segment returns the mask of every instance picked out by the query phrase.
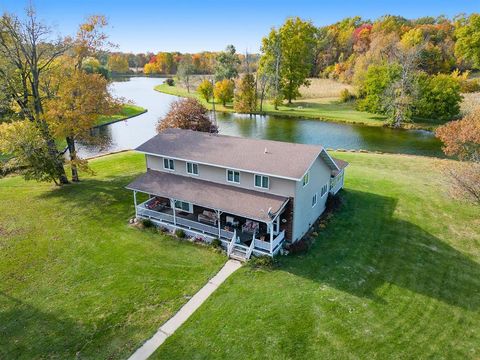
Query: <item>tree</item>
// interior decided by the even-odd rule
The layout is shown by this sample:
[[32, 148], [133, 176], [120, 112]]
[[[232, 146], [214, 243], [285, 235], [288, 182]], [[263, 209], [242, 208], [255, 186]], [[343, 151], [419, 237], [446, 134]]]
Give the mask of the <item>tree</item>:
[[216, 60], [215, 71], [214, 69], [215, 76], [215, 80], [218, 81], [226, 79], [229, 80], [236, 78], [238, 75], [238, 67], [240, 66], [241, 62], [239, 58], [233, 45], [228, 45], [225, 50], [217, 55]]
[[199, 85], [197, 89], [197, 91], [201, 96], [204, 99], [208, 102], [209, 102], [213, 95], [213, 87], [212, 83], [208, 79], [204, 79]]
[[126, 73], [129, 71], [128, 60], [126, 56], [122, 54], [111, 54], [108, 60], [108, 66], [109, 70], [113, 73]]
[[21, 21], [16, 16], [5, 14], [0, 18], [0, 80], [4, 88], [13, 99], [18, 107], [20, 118], [28, 120], [35, 126], [37, 133], [42, 139], [42, 150], [37, 155], [46, 157], [38, 163], [46, 165], [43, 169], [36, 166], [29, 176], [40, 180], [53, 179], [55, 183], [62, 184], [68, 183], [64, 167], [64, 159], [58, 150], [50, 128], [44, 116], [44, 106], [45, 90], [48, 86], [48, 74], [51, 70], [53, 62], [67, 50], [66, 42], [61, 39], [54, 41], [51, 37], [51, 32], [49, 28], [37, 20], [34, 9], [28, 8], [25, 20]]
[[72, 174], [72, 181], [79, 181], [78, 167], [84, 170], [88, 170], [87, 161], [79, 158], [76, 149], [76, 142], [80, 139], [90, 139], [89, 131], [97, 122], [100, 116], [112, 115], [118, 113], [120, 109], [120, 105], [111, 95], [108, 90], [108, 83], [106, 79], [98, 74], [89, 74], [83, 71], [66, 66], [60, 68], [55, 80], [58, 89], [52, 98], [46, 101], [46, 117], [57, 138], [65, 137], [70, 157], [70, 163]]
[[453, 195], [460, 198], [472, 201], [480, 205], [480, 111], [474, 111], [460, 120], [450, 122], [438, 128], [435, 135], [444, 143], [443, 151], [450, 156], [456, 156], [462, 161], [458, 164], [451, 164], [445, 168], [453, 181], [452, 188]]
[[223, 80], [216, 82], [214, 88], [214, 95], [216, 99], [220, 100], [223, 105], [225, 106], [227, 102], [231, 102], [233, 100], [234, 92], [234, 84], [232, 80], [224, 79]]
[[307, 79], [312, 65], [313, 51], [315, 43], [315, 39], [314, 35], [316, 31], [315, 27], [310, 22], [306, 22], [297, 17], [288, 19], [279, 30], [282, 62], [280, 68], [280, 77], [282, 92], [290, 105], [294, 99], [300, 95], [298, 88], [303, 85], [309, 86], [309, 82]]
[[169, 128], [177, 128], [212, 133], [217, 133], [218, 129], [216, 125], [212, 123], [208, 115], [207, 109], [195, 99], [191, 98], [184, 98], [171, 103], [169, 111], [164, 118], [159, 120], [156, 128], [159, 133]]
[[256, 87], [255, 78], [253, 74], [245, 74], [240, 80], [236, 90], [234, 102], [234, 108], [237, 112], [242, 113], [246, 113], [253, 114], [256, 110], [257, 102]]
[[462, 98], [460, 91], [460, 83], [458, 79], [446, 74], [439, 74], [431, 77], [423, 73], [418, 76], [418, 99], [415, 104], [415, 110], [414, 115], [421, 118], [436, 119], [443, 121], [450, 120], [458, 115], [460, 111], [460, 105]]
[[191, 55], [187, 54], [182, 57], [182, 58], [179, 63], [177, 73], [177, 77], [184, 83], [188, 93], [190, 92], [190, 83], [191, 75], [194, 74], [195, 69], [193, 63], [193, 61]]
[[280, 76], [280, 70], [282, 54], [281, 39], [277, 30], [272, 29], [267, 37], [263, 38], [261, 47], [262, 55], [259, 62], [258, 77], [260, 80], [260, 111], [263, 111], [263, 102], [267, 89], [269, 88], [273, 89], [274, 106], [276, 111], [278, 109], [278, 105], [281, 101]]
[[455, 55], [461, 60], [469, 61], [475, 69], [480, 69], [480, 14], [473, 14], [466, 18], [461, 18], [457, 21], [456, 26], [455, 35], [457, 39], [455, 46]]

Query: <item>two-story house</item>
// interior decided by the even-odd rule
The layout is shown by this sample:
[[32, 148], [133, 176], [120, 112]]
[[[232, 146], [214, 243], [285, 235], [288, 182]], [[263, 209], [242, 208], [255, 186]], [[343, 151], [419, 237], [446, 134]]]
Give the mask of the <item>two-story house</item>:
[[[182, 229], [189, 235], [210, 241], [215, 238], [219, 238], [231, 257], [249, 258], [252, 254], [272, 256], [278, 252], [284, 241], [294, 242], [301, 238], [324, 211], [328, 194], [335, 194], [343, 187], [346, 162], [332, 158], [322, 146], [289, 143], [228, 136], [177, 129], [168, 129], [139, 146], [136, 150], [145, 154], [147, 171], [126, 187], [133, 191], [137, 218], [148, 218], [157, 224], [170, 229]], [[149, 194], [148, 200], [137, 204], [137, 192]]]

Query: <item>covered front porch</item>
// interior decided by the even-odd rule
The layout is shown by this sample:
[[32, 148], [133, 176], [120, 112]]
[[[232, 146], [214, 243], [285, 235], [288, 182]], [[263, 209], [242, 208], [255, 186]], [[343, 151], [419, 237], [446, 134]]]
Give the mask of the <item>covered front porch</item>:
[[285, 234], [287, 219], [284, 215], [288, 198], [250, 190], [219, 184], [197, 179], [150, 170], [126, 187], [133, 190], [136, 217], [150, 219], [159, 226], [163, 226], [171, 230], [180, 229], [184, 230], [189, 236], [202, 238], [208, 242], [215, 238], [219, 239], [227, 251], [228, 256], [248, 258], [252, 255], [266, 255], [273, 256], [279, 251], [285, 239]]

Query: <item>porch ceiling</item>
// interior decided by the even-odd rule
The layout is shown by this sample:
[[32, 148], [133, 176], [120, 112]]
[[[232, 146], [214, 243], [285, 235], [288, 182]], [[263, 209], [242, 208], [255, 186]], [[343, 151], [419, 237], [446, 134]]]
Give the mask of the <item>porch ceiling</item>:
[[192, 203], [196, 205], [214, 209], [244, 217], [258, 220], [264, 222], [269, 222], [273, 220], [268, 214], [269, 208], [272, 215], [276, 214], [288, 200], [289, 198], [256, 191], [238, 188], [238, 187], [219, 184], [189, 177], [177, 175], [159, 171], [149, 170], [125, 187], [128, 189], [164, 197], [176, 199]]

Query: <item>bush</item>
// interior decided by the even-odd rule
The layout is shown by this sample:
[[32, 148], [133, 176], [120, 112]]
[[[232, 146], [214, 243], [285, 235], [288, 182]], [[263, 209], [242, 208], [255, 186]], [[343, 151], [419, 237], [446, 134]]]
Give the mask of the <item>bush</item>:
[[174, 233], [176, 237], [180, 238], [182, 239], [186, 237], [186, 234], [184, 230], [180, 229], [176, 229]]
[[467, 93], [480, 92], [480, 80], [478, 79], [474, 79], [472, 80], [466, 80], [461, 82], [461, 92], [463, 93]]
[[142, 219], [141, 222], [144, 228], [151, 228], [155, 226], [155, 224], [149, 219]]
[[215, 238], [211, 241], [210, 245], [214, 247], [215, 248], [220, 248], [222, 244], [220, 240], [221, 239]]
[[347, 88], [344, 88], [340, 93], [340, 101], [344, 103], [349, 102], [355, 100], [355, 95], [350, 92]]
[[169, 86], [174, 86], [175, 84], [174, 80], [172, 78], [168, 78], [163, 82]]
[[301, 239], [289, 245], [288, 250], [293, 254], [299, 254], [307, 252], [309, 249], [310, 245], [307, 241], [306, 239]]
[[276, 263], [275, 259], [273, 257], [267, 256], [259, 256], [257, 257], [253, 257], [249, 260], [248, 265], [253, 268], [256, 269], [260, 268], [269, 269], [273, 269]]

